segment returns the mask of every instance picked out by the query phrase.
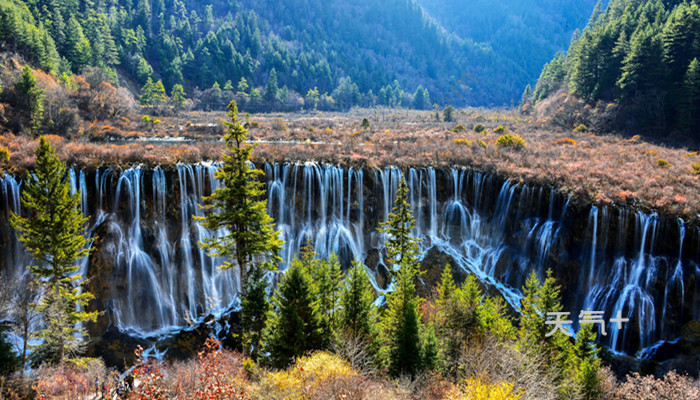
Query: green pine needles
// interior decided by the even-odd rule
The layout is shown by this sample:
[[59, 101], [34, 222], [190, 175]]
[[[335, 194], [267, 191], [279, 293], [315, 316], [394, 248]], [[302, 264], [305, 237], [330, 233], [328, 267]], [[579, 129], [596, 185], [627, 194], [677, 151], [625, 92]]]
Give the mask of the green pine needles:
[[[200, 243], [203, 248], [209, 251], [211, 255], [234, 260], [240, 273], [241, 296], [245, 296], [247, 290], [248, 272], [253, 262], [263, 258], [265, 268], [274, 269], [280, 259], [279, 254], [283, 243], [278, 232], [273, 229], [273, 219], [266, 213], [267, 201], [258, 199], [264, 195], [263, 183], [259, 179], [263, 172], [251, 166], [250, 159], [253, 146], [245, 144], [247, 131], [238, 120], [238, 110], [234, 100], [228, 105], [230, 121], [225, 121], [226, 129], [225, 139], [228, 153], [224, 155], [223, 166], [215, 173], [215, 177], [222, 182], [222, 186], [203, 199], [205, 203], [202, 207], [207, 215], [194, 218], [212, 232], [225, 228], [229, 232], [223, 236], [215, 236]], [[226, 260], [220, 268], [227, 269], [235, 265]]]
[[85, 334], [83, 330], [76, 327], [79, 322], [96, 319], [97, 313], [85, 311], [85, 307], [93, 295], [81, 289], [78, 260], [89, 255], [90, 251], [86, 246], [85, 228], [88, 218], [84, 217], [80, 210], [80, 192], [70, 194], [71, 189], [66, 172], [65, 164], [60, 161], [50, 143], [42, 137], [36, 153], [36, 168], [33, 175], [28, 175], [21, 199], [22, 206], [27, 212], [26, 218], [12, 212], [10, 219], [13, 227], [17, 232], [19, 239], [33, 257], [35, 265], [29, 266], [29, 270], [44, 287], [45, 293], [41, 300], [35, 305], [38, 312], [42, 314], [44, 327], [37, 335], [44, 342], [39, 347], [38, 353], [57, 362], [62, 362], [67, 354], [73, 354], [80, 349], [81, 339]]

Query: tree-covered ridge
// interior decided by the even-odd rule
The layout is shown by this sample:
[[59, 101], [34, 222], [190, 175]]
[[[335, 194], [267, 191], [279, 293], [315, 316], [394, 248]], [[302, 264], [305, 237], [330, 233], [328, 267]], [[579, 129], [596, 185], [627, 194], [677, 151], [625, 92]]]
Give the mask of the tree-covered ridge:
[[619, 106], [615, 116], [619, 120], [624, 119], [635, 123], [625, 122], [621, 128], [636, 128], [664, 137], [675, 132], [679, 132], [698, 140], [697, 129], [700, 125], [696, 115], [700, 108], [700, 84], [697, 59], [700, 55], [700, 10], [698, 1], [624, 0], [613, 0], [607, 8], [596, 7], [587, 27], [572, 43], [567, 56], [559, 55], [543, 69], [541, 76], [533, 95], [533, 101], [541, 101], [562, 85], [568, 85], [568, 91], [590, 103], [601, 101]]
[[461, 37], [490, 45], [498, 55], [514, 62], [519, 72], [517, 84], [522, 88], [536, 80], [543, 66], [556, 52], [568, 47], [573, 32], [584, 27], [589, 14], [596, 4], [596, 0], [584, 0], [563, 2], [553, 0], [539, 1], [505, 0], [496, 1], [488, 0], [418, 0], [430, 15], [435, 17], [445, 28]]
[[[282, 103], [306, 96], [317, 90], [321, 107], [347, 108], [351, 104], [369, 106], [377, 104], [428, 107], [434, 102], [459, 104], [496, 105], [510, 103], [520, 91], [524, 76], [517, 64], [497, 55], [487, 46], [446, 34], [443, 28], [429, 18], [415, 0], [358, 1], [354, 2], [305, 0], [259, 2], [246, 0], [209, 1], [204, 0], [0, 0], [0, 42], [6, 50], [16, 50], [42, 69], [56, 73], [81, 73], [86, 66], [100, 66], [116, 78], [116, 72], [141, 86], [151, 77], [154, 82], [161, 80], [169, 94], [175, 84], [182, 84], [188, 93], [218, 88], [233, 94], [244, 93], [253, 99]], [[262, 99], [262, 94], [274, 75], [278, 91], [273, 98]], [[223, 109], [228, 101], [212, 101], [213, 105]], [[424, 87], [429, 93], [429, 102], [423, 101]], [[413, 104], [416, 96], [420, 98], [419, 104]]]

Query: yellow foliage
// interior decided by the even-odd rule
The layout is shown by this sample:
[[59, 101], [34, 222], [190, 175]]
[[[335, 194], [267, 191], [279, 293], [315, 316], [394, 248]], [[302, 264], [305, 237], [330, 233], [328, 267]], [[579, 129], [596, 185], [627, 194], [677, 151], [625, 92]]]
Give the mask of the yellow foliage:
[[520, 149], [528, 146], [523, 138], [516, 134], [511, 134], [507, 133], [498, 137], [496, 143], [497, 147], [505, 148], [509, 148]]
[[521, 394], [514, 390], [513, 385], [505, 382], [493, 384], [485, 382], [480, 379], [466, 379], [461, 388], [455, 388], [450, 391], [445, 398], [445, 400], [519, 400], [522, 398]]
[[1, 146], [0, 147], [0, 163], [4, 163], [10, 160], [11, 154], [10, 150], [8, 148]]
[[473, 143], [474, 142], [465, 138], [457, 138], [453, 140], [453, 142], [454, 144], [461, 145], [471, 146]]
[[658, 159], [657, 161], [657, 165], [660, 167], [665, 168], [670, 166], [671, 164], [667, 161], [663, 159]]
[[332, 134], [332, 129], [329, 127], [328, 126], [325, 130], [325, 133], [328, 134]]
[[693, 173], [697, 175], [700, 174], [700, 160], [696, 162], [691, 164], [692, 170]]
[[578, 143], [572, 138], [560, 138], [553, 142], [554, 145], [572, 145], [574, 146]]
[[360, 376], [348, 363], [336, 355], [325, 352], [316, 352], [309, 356], [299, 358], [296, 364], [286, 370], [277, 372], [269, 372], [262, 377], [259, 388], [266, 399], [300, 399], [307, 398], [309, 393], [324, 391], [331, 387], [340, 389], [356, 385]]

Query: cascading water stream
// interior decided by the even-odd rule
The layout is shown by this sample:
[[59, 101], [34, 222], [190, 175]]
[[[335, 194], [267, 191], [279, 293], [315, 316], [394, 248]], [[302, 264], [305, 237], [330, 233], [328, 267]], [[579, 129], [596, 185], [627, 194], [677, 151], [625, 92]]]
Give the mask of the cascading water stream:
[[[698, 289], [687, 292], [688, 277], [698, 273], [698, 260], [686, 254], [684, 244], [688, 231], [683, 221], [677, 220], [678, 245], [672, 253], [656, 254], [660, 225], [658, 216], [605, 207], [571, 208], [569, 197], [549, 188], [500, 179], [482, 172], [456, 169], [413, 168], [406, 170], [410, 204], [417, 222], [413, 234], [419, 238], [426, 266], [437, 253], [446, 256], [455, 269], [474, 274], [488, 286], [501, 293], [511, 307], [518, 309], [523, 282], [532, 269], [541, 280], [549, 267], [563, 280], [565, 309], [575, 317], [581, 309], [606, 311], [606, 319], [618, 311], [631, 320], [622, 330], [608, 324], [609, 335], [601, 340], [616, 351], [634, 351], [678, 336], [679, 326], [693, 317], [686, 304], [698, 297]], [[69, 171], [73, 190], [81, 189], [81, 210], [91, 217], [88, 235], [99, 238], [95, 254], [81, 264], [82, 274], [100, 282], [105, 292], [99, 294], [111, 325], [133, 335], [144, 337], [167, 333], [185, 326], [188, 320], [199, 320], [210, 314], [219, 315], [237, 306], [239, 283], [236, 269], [222, 271], [217, 267], [224, 261], [212, 257], [196, 245], [207, 238], [226, 232], [208, 232], [192, 216], [203, 216], [202, 198], [221, 185], [214, 176], [218, 164], [179, 165], [172, 171], [135, 167], [119, 172], [106, 169], [93, 172]], [[367, 170], [309, 163], [305, 164], [265, 164], [268, 212], [274, 219], [284, 244], [280, 269], [284, 270], [309, 237], [322, 258], [336, 252], [346, 268], [352, 260], [365, 260], [374, 286], [380, 295], [391, 289], [384, 259], [384, 236], [375, 230], [389, 216], [403, 171], [395, 168]], [[16, 276], [29, 261], [7, 222], [10, 211], [20, 212], [20, 181], [6, 175], [0, 183], [3, 212], [0, 219], [3, 270]]]

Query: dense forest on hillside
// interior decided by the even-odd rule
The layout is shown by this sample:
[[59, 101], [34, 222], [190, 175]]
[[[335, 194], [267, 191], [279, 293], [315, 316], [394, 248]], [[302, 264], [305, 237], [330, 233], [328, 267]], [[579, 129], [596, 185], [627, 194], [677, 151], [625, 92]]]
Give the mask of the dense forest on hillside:
[[[5, 50], [16, 51], [34, 64], [51, 73], [81, 73], [87, 66], [98, 66], [113, 76], [115, 85], [117, 72], [137, 89], [150, 78], [162, 81], [168, 93], [179, 83], [189, 93], [220, 89], [245, 94], [262, 105], [285, 109], [297, 109], [304, 97], [318, 98], [320, 107], [346, 109], [353, 105], [371, 106], [376, 104], [428, 108], [434, 103], [462, 105], [506, 105], [518, 97], [527, 76], [516, 63], [498, 55], [490, 47], [448, 34], [425, 14], [421, 6], [412, 0], [359, 1], [354, 2], [302, 0], [262, 2], [243, 0], [217, 2], [202, 0], [26, 0], [1, 0], [0, 5], [0, 41]], [[226, 102], [211, 101], [206, 92], [201, 108], [224, 108]]]
[[[578, 114], [583, 122], [589, 122], [606, 131], [622, 130], [647, 132], [658, 137], [681, 136], [698, 140], [700, 101], [700, 10], [698, 1], [624, 0], [612, 0], [606, 10], [596, 8], [586, 29], [573, 40], [567, 55], [559, 54], [544, 68], [530, 101], [546, 103], [548, 96], [556, 104], [565, 104], [560, 109], [560, 114]], [[560, 102], [562, 96], [552, 96], [561, 88], [566, 88], [568, 92], [585, 101], [589, 108], [576, 111], [575, 106]]]
[[419, 0], [427, 12], [450, 31], [463, 38], [470, 38], [476, 42], [489, 44], [497, 54], [515, 62], [524, 73], [518, 76], [520, 88], [525, 88], [527, 84], [535, 81], [545, 63], [549, 61], [557, 51], [567, 48], [571, 40], [573, 32], [584, 27], [591, 12], [596, 4], [596, 0], [586, 0], [563, 2], [554, 0], [538, 1], [507, 0], [503, 1], [481, 0]]

